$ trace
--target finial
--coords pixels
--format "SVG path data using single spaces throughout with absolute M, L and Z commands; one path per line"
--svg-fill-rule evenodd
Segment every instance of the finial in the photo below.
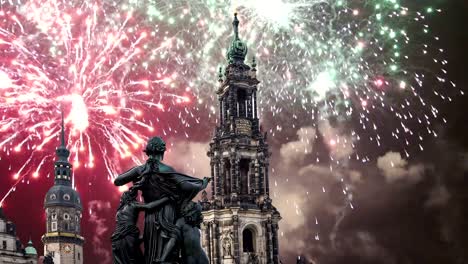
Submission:
M 219 69 L 218 80 L 219 82 L 223 82 L 222 68 L 220 65 Z
M 64 117 L 63 110 L 63 106 L 61 103 L 61 145 L 62 147 L 66 147 L 65 144 L 65 140 L 64 123 Z
M 235 12 L 234 15 L 233 26 L 235 36 L 235 40 L 238 40 L 239 38 L 238 29 L 239 21 L 237 17 L 237 12 Z

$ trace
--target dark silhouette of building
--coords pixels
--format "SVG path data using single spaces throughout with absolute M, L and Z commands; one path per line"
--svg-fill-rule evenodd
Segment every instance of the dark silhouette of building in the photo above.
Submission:
M 54 185 L 50 188 L 45 197 L 44 207 L 46 212 L 46 233 L 41 237 L 44 244 L 44 255 L 52 257 L 54 264 L 67 264 L 71 263 L 78 264 L 83 264 L 83 247 L 84 239 L 80 234 L 80 226 L 82 215 L 82 207 L 80 197 L 77 191 L 75 191 L 72 185 L 72 166 L 68 160 L 70 153 L 66 147 L 64 130 L 63 113 L 62 114 L 61 144 L 56 151 L 57 159 L 54 170 L 55 178 Z
M 254 57 L 250 67 L 244 63 L 247 52 L 247 45 L 239 39 L 238 29 L 239 21 L 236 14 L 233 21 L 234 37 L 227 54 L 228 64 L 224 73 L 220 68 L 218 96 L 219 104 L 220 122 L 217 126 L 207 154 L 210 158 L 212 182 L 211 189 L 211 198 L 204 192 L 202 196 L 204 223 L 202 230 L 203 239 L 202 243 L 212 264 L 279 263 L 278 223 L 282 217 L 272 204 L 269 191 L 269 153 L 266 134 L 262 134 L 259 124 L 257 105 L 257 86 L 259 82 L 256 77 L 256 65 Z

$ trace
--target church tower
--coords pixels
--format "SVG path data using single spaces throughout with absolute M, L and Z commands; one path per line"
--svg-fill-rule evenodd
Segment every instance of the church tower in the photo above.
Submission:
M 44 206 L 46 215 L 46 232 L 42 237 L 42 241 L 44 245 L 44 255 L 51 254 L 55 264 L 83 264 L 83 247 L 84 239 L 80 234 L 80 225 L 82 214 L 82 207 L 79 194 L 73 189 L 72 182 L 72 166 L 68 160 L 70 153 L 65 144 L 63 113 L 62 114 L 61 144 L 56 151 L 57 158 L 54 171 L 55 179 L 54 184 L 46 194 Z
M 257 107 L 257 86 L 259 82 L 256 77 L 256 68 L 255 57 L 250 67 L 244 63 L 247 52 L 247 45 L 240 40 L 238 30 L 239 21 L 235 13 L 233 24 L 234 37 L 227 53 L 228 63 L 224 75 L 220 68 L 219 81 L 220 85 L 217 91 L 219 102 L 220 121 L 216 129 L 207 154 L 210 158 L 212 182 L 211 198 L 204 191 L 202 199 L 204 222 L 202 229 L 202 244 L 212 264 L 227 264 L 231 263 L 242 264 L 252 263 L 265 264 L 279 264 L 278 226 L 281 216 L 272 203 L 269 192 L 269 152 L 265 134 L 260 131 Z

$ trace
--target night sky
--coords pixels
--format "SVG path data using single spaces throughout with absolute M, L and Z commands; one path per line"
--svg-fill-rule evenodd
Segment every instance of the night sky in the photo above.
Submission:
M 301 115 L 300 107 L 288 109 L 277 115 L 266 104 L 262 108 L 262 126 L 265 132 L 281 124 L 284 128 L 274 136 L 269 136 L 268 140 L 272 154 L 270 180 L 273 203 L 283 216 L 280 226 L 280 244 L 281 258 L 284 263 L 294 263 L 297 255 L 303 255 L 310 263 L 331 264 L 345 263 L 400 264 L 457 264 L 468 263 L 468 150 L 468 100 L 466 96 L 453 96 L 453 103 L 439 105 L 440 112 L 447 117 L 448 122 L 437 126 L 438 137 L 425 139 L 424 150 L 404 159 L 391 145 L 368 151 L 375 159 L 365 163 L 349 163 L 330 171 L 327 158 L 332 150 L 323 142 L 327 129 L 322 129 L 318 134 L 307 122 L 291 121 L 291 114 Z M 75 174 L 76 184 L 84 205 L 82 225 L 82 234 L 85 238 L 85 263 L 110 263 L 110 237 L 114 227 L 114 215 L 121 194 L 108 180 L 108 171 L 102 161 L 102 157 L 96 156 L 95 168 L 91 169 L 78 169 Z M 437 44 L 446 50 L 448 76 L 465 92 L 468 87 L 466 64 L 468 60 L 468 2 L 464 0 L 430 0 L 435 8 L 441 8 L 443 12 L 429 20 L 432 32 L 440 36 L 441 42 Z M 41 176 L 37 179 L 29 179 L 29 183 L 20 183 L 15 191 L 5 200 L 4 209 L 7 216 L 17 225 L 18 235 L 24 244 L 30 236 L 41 255 L 43 250 L 40 238 L 45 229 L 45 216 L 43 206 L 44 195 L 54 182 L 52 177 Z M 205 112 L 199 124 L 193 124 L 186 130 L 190 138 L 181 133 L 164 137 L 169 146 L 165 162 L 174 166 L 177 170 L 200 177 L 209 176 L 209 160 L 206 153 L 215 123 L 213 118 L 208 119 Z M 15 182 L 9 175 L 8 166 L 20 168 L 22 159 L 13 160 L 9 158 L 0 161 L 0 196 L 6 193 Z M 344 197 L 342 178 L 346 179 L 348 189 L 352 192 L 352 210 Z M 118 169 L 123 171 L 134 165 L 131 159 L 120 160 Z M 164 119 L 178 118 L 177 113 L 172 115 L 169 108 L 165 113 Z M 303 152 L 304 148 L 314 150 L 312 154 Z M 45 165 L 52 173 L 52 162 Z M 429 1 L 414 0 L 414 5 Z

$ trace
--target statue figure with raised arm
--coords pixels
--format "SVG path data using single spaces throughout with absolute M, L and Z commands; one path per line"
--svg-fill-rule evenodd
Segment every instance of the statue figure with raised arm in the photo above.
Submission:
M 142 194 L 145 204 L 150 204 L 155 201 L 164 200 L 145 212 L 144 229 L 143 235 L 145 264 L 164 263 L 181 263 L 180 256 L 181 249 L 176 246 L 183 244 L 182 233 L 180 226 L 177 226 L 177 220 L 183 217 L 181 210 L 201 191 L 206 188 L 211 178 L 198 179 L 178 172 L 171 167 L 162 162 L 166 148 L 165 142 L 159 137 L 153 137 L 148 142 L 144 151 L 148 157 L 147 161 L 143 165 L 137 166 L 122 174 L 117 177 L 113 183 L 117 186 L 121 186 L 131 182 L 137 185 Z

